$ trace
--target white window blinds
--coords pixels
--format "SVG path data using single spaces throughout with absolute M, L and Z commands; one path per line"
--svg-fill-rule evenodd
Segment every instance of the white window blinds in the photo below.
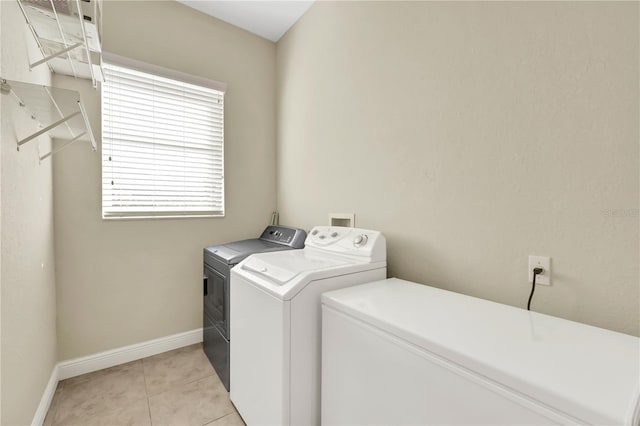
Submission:
M 224 216 L 223 148 L 224 144 L 224 92 L 210 88 L 111 64 L 104 64 L 105 81 L 102 85 L 102 205 L 103 218 L 134 217 L 216 216 Z

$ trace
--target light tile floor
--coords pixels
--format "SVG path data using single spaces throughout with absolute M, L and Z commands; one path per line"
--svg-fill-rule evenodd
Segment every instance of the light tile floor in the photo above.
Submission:
M 244 426 L 242 420 L 231 403 L 228 394 L 202 350 L 201 343 L 58 382 L 59 383 L 43 426 L 85 425 L 110 426 L 151 425 L 202 426 Z

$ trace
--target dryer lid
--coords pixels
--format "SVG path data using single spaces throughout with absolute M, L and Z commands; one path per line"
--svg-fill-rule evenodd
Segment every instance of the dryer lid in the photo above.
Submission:
M 337 267 L 349 263 L 345 260 L 341 259 L 315 255 L 307 250 L 291 250 L 286 252 L 268 253 L 249 257 L 241 266 L 242 269 L 259 275 L 267 279 L 274 284 L 280 286 L 285 284 L 293 279 L 301 273 Z

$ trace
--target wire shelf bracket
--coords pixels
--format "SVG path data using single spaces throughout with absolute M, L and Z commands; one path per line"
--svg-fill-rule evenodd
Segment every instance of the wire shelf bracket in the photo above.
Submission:
M 67 141 L 64 145 L 39 157 L 41 161 L 61 151 L 76 141 L 86 141 L 90 143 L 93 150 L 97 151 L 97 145 L 88 118 L 86 111 L 81 101 L 80 95 L 77 91 L 9 80 L 0 78 L 0 93 L 14 97 L 20 107 L 24 108 L 32 119 L 37 121 L 40 129 L 29 135 L 17 141 L 17 149 L 46 132 L 53 139 Z
M 30 63 L 29 68 L 31 70 L 39 65 L 40 65 L 49 61 L 52 59 L 59 57 L 72 50 L 78 47 L 83 46 L 83 43 L 79 42 L 52 54 L 40 60 L 33 63 Z

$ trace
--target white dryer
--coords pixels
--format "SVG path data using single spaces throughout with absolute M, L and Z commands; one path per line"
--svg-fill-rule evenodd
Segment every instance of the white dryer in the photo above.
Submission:
M 231 346 L 230 350 L 231 388 L 230 398 L 248 425 L 307 425 L 320 423 L 321 314 L 320 295 L 324 292 L 386 278 L 386 241 L 380 232 L 353 228 L 317 226 L 308 234 L 304 249 L 251 255 L 231 271 Z

